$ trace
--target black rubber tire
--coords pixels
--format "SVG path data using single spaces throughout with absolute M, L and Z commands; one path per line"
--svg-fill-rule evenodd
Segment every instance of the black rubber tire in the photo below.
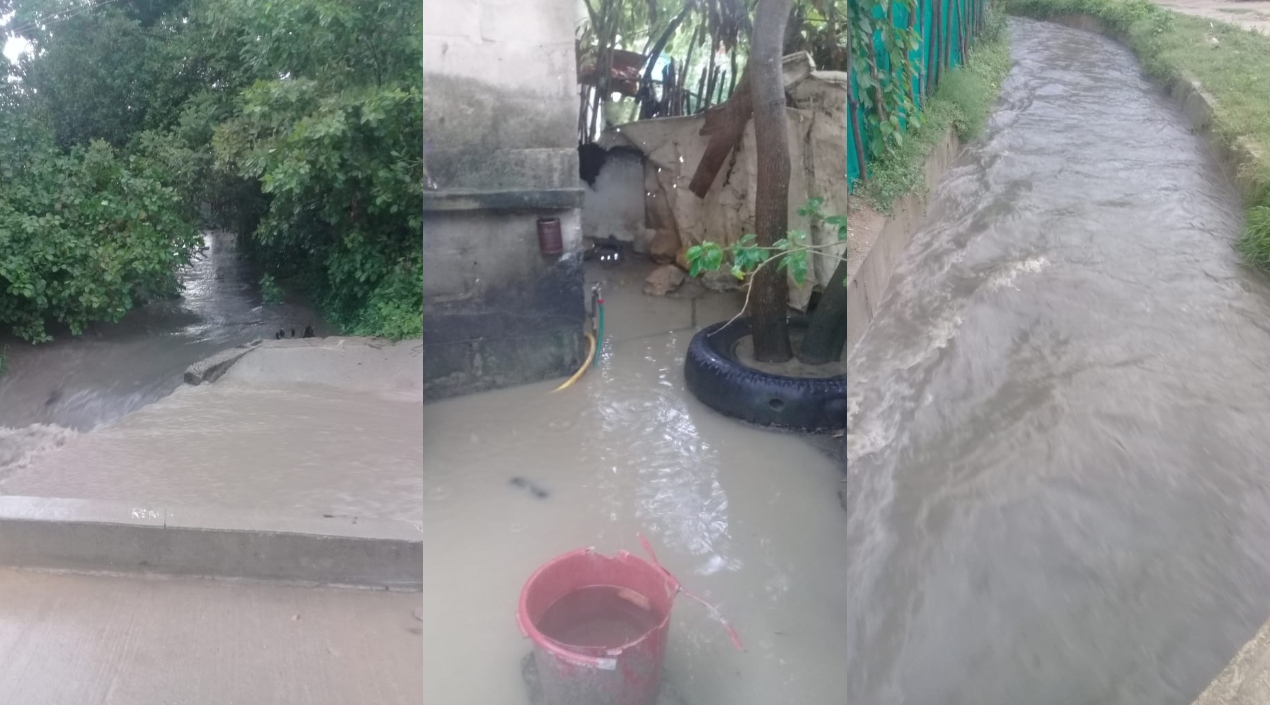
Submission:
M 720 323 L 704 328 L 694 336 L 686 354 L 685 373 L 687 387 L 699 400 L 722 414 L 759 425 L 810 432 L 835 432 L 845 429 L 847 413 L 847 380 L 845 375 L 827 378 L 803 378 L 771 374 L 745 366 L 736 359 L 734 351 L 737 342 L 751 333 L 748 319 L 739 319 L 730 324 Z M 791 328 L 806 328 L 806 319 L 790 319 Z

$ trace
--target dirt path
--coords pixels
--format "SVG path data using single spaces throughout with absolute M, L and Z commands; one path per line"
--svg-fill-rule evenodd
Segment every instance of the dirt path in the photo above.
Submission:
M 1159 5 L 1183 13 L 1236 25 L 1266 34 L 1270 34 L 1270 0 L 1156 0 Z

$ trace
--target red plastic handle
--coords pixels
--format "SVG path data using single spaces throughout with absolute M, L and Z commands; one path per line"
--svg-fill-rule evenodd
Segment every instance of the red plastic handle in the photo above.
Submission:
M 728 634 L 733 644 L 739 650 L 746 651 L 737 632 L 723 616 L 719 609 L 695 594 L 683 587 L 682 583 L 660 563 L 650 544 L 641 533 L 637 533 L 637 537 L 643 548 L 649 554 L 653 564 L 674 581 L 678 591 L 704 606 L 714 618 L 720 622 Z

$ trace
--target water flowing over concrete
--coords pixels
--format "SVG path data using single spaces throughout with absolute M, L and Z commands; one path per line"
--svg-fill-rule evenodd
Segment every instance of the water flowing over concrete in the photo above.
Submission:
M 876 320 L 850 359 L 848 552 L 848 702 L 873 705 L 1189 704 L 1268 616 L 1270 495 L 1263 477 L 1270 450 L 1270 286 L 1240 265 L 1231 244 L 1239 232 L 1241 204 L 1205 146 L 1161 93 L 1149 86 L 1129 52 L 1101 36 L 1020 19 L 1011 22 L 1015 63 L 985 139 L 970 146 L 932 197 L 929 226 L 914 237 Z
M 422 489 L 419 429 L 422 423 L 422 378 L 419 340 L 399 343 L 353 338 L 289 339 L 315 320 L 312 312 L 297 306 L 262 306 L 230 236 L 209 236 L 209 250 L 186 274 L 184 298 L 140 309 L 118 325 L 48 346 L 18 348 L 12 372 L 0 382 L 0 417 L 15 420 L 14 427 L 0 427 L 0 494 L 214 507 L 291 516 L 345 516 L 409 521 L 418 519 Z M 212 384 L 180 387 L 185 367 L 209 354 L 258 337 L 267 338 Z M 272 340 L 279 328 L 286 330 L 288 340 Z
M 236 237 L 227 232 L 206 233 L 205 250 L 180 274 L 184 289 L 180 299 L 154 303 L 130 312 L 120 323 L 93 326 L 80 337 L 55 333 L 55 342 L 34 346 L 15 340 L 0 340 L 7 357 L 6 371 L 0 378 L 0 428 L 18 429 L 34 423 L 52 424 L 80 431 L 113 421 L 174 391 L 182 382 L 184 368 L 218 351 L 259 338 L 272 338 L 280 328 L 301 335 L 305 326 L 312 324 L 321 336 L 329 331 L 311 309 L 291 301 L 279 306 L 262 306 L 255 284 L 257 276 L 239 255 Z

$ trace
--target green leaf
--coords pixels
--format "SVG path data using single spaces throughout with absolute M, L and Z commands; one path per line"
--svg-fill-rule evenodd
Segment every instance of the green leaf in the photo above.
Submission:
M 796 284 L 803 284 L 808 273 L 808 262 L 806 249 L 791 252 L 786 255 L 785 259 L 789 261 L 789 270 Z

